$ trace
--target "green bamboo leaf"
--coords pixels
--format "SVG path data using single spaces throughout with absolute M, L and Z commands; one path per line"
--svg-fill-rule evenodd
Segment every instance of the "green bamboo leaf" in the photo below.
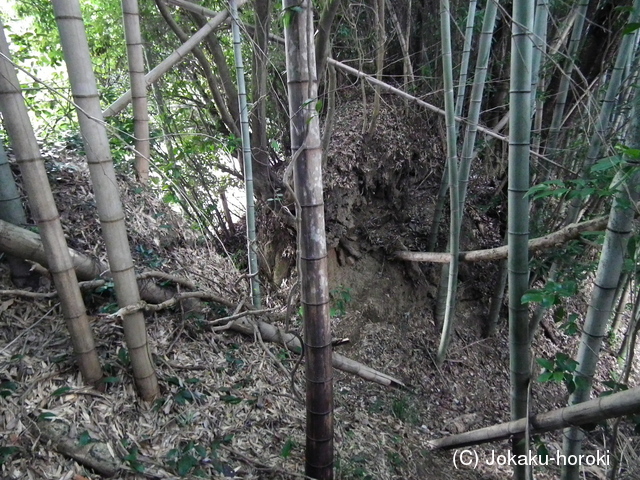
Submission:
M 574 378 L 575 383 L 577 387 L 581 390 L 583 390 L 589 388 L 589 384 L 588 379 L 584 377 L 579 375 L 575 375 Z
M 592 166 L 590 170 L 592 173 L 603 172 L 618 166 L 623 162 L 622 156 L 612 156 L 603 159 L 599 161 Z
M 13 455 L 19 451 L 18 447 L 6 447 L 2 446 L 4 447 L 0 447 L 0 466 L 7 462 Z
M 281 451 L 281 456 L 284 458 L 288 458 L 291 454 L 292 451 L 295 446 L 295 442 L 291 439 L 287 439 Z
M 553 372 L 551 372 L 547 371 L 538 376 L 537 381 L 541 383 L 547 382 L 550 381 L 553 374 Z
M 50 412 L 43 412 L 38 416 L 38 420 L 41 421 L 51 421 L 56 418 L 56 415 L 54 413 Z
M 241 402 L 242 400 L 243 399 L 232 395 L 225 395 L 220 397 L 220 398 L 223 402 L 233 404 L 237 404 Z
M 640 23 L 629 23 L 624 27 L 623 31 L 623 35 L 629 34 L 634 32 L 640 28 Z
M 91 443 L 97 441 L 91 437 L 88 431 L 85 430 L 79 435 L 78 440 L 78 444 L 81 446 L 85 446 Z
M 52 396 L 62 396 L 70 391 L 71 391 L 71 387 L 65 386 L 66 387 L 61 387 L 55 390 L 52 394 Z
M 113 384 L 118 383 L 120 382 L 120 378 L 116 376 L 112 376 L 110 377 L 106 377 L 102 379 L 102 383 L 109 384 Z
M 542 302 L 545 296 L 541 292 L 537 291 L 531 291 L 526 293 L 522 296 L 521 301 L 523 304 L 528 303 L 538 303 Z
M 0 397 L 5 398 L 6 398 L 10 396 L 17 390 L 18 384 L 14 382 L 10 381 L 4 381 L 0 383 Z
M 538 364 L 547 370 L 552 372 L 554 369 L 554 362 L 548 359 L 544 358 L 537 358 L 536 361 Z
M 199 463 L 196 458 L 190 455 L 184 455 L 177 461 L 177 471 L 178 475 L 182 476 L 186 476 L 191 470 L 194 467 Z

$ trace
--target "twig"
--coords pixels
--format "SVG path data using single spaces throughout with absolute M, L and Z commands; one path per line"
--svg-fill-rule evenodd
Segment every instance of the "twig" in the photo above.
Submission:
M 136 276 L 139 279 L 154 278 L 158 278 L 163 280 L 172 282 L 176 284 L 184 286 L 184 287 L 192 290 L 196 289 L 196 285 L 191 281 L 185 278 L 170 274 L 159 271 L 146 271 Z
M 250 310 L 241 312 L 225 317 L 209 321 L 208 323 L 212 325 L 216 325 L 225 324 L 232 321 L 243 317 L 249 315 L 255 315 L 267 313 L 270 313 L 277 310 L 277 306 L 276 308 L 271 308 L 256 310 Z
M 14 296 L 38 299 L 45 299 L 54 298 L 58 295 L 56 291 L 44 293 L 27 291 L 28 290 L 0 290 L 0 296 Z
M 302 361 L 303 355 L 301 354 L 292 371 L 290 372 L 286 369 L 280 360 L 276 358 L 274 354 L 269 350 L 262 339 L 262 335 L 258 326 L 256 323 L 250 320 L 254 330 L 254 335 L 263 349 L 270 357 L 277 366 L 277 367 L 281 369 L 286 376 L 290 376 L 290 384 L 293 395 L 291 398 L 304 405 L 304 401 L 295 387 L 295 374 L 299 365 Z M 302 353 L 304 353 L 303 349 Z
M 23 330 L 23 331 L 6 345 L 0 352 L 1 354 L 7 350 L 16 342 L 23 336 L 27 334 L 31 330 L 44 320 L 53 310 L 57 308 L 60 304 L 58 303 L 49 309 L 44 315 L 31 325 Z

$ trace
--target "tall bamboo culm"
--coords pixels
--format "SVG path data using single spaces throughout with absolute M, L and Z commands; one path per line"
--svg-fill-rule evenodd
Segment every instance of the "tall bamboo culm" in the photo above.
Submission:
M 135 152 L 134 167 L 139 182 L 143 185 L 147 183 L 149 175 L 150 148 L 149 133 L 149 120 L 146 82 L 145 77 L 143 41 L 140 29 L 140 18 L 138 0 L 122 0 L 122 6 L 124 22 L 124 29 L 126 44 L 131 88 L 134 123 L 134 148 Z
M 102 377 L 102 373 L 86 311 L 53 196 L 49 185 L 48 178 L 35 134 L 29 120 L 28 111 L 21 93 L 19 81 L 10 56 L 9 47 L 4 32 L 4 27 L 0 19 L 0 109 L 22 174 L 23 184 L 28 196 L 32 214 L 39 229 L 48 263 L 61 303 L 63 315 L 70 334 L 74 352 L 83 378 L 86 383 L 96 385 Z
M 614 307 L 614 299 L 622 271 L 627 249 L 627 244 L 633 230 L 634 206 L 640 196 L 640 158 L 627 158 L 625 164 L 615 176 L 611 187 L 616 193 L 612 206 L 592 292 L 583 327 L 577 357 L 576 375 L 580 381 L 576 383 L 576 387 L 569 400 L 570 405 L 581 403 L 589 400 L 600 351 Z M 627 136 L 628 146 L 634 149 L 640 148 L 640 94 L 636 88 L 631 115 L 630 130 Z M 580 454 L 584 433 L 579 427 L 571 427 L 565 430 L 563 442 L 564 454 L 576 458 Z M 565 465 L 562 469 L 562 480 L 578 480 L 580 476 L 580 465 Z
M 442 268 L 448 274 L 446 307 L 441 337 L 437 355 L 436 363 L 440 366 L 444 362 L 451 337 L 455 313 L 458 269 L 459 237 L 461 218 L 460 211 L 458 178 L 457 127 L 455 119 L 454 89 L 451 44 L 450 13 L 450 5 L 448 0 L 441 0 L 440 4 L 442 47 L 445 105 L 445 113 L 447 137 L 447 165 L 449 176 L 450 210 L 450 222 L 449 251 L 451 255 L 451 262 Z
M 294 164 L 293 171 L 298 222 L 298 252 L 303 316 L 306 389 L 306 446 L 305 473 L 309 477 L 328 480 L 333 478 L 333 374 L 326 243 L 322 181 L 322 154 L 319 121 L 316 110 L 317 94 L 317 85 L 312 4 L 310 0 L 283 0 L 284 14 L 291 143 Z
M 109 146 L 109 142 L 100 106 L 99 97 L 80 8 L 78 0 L 53 0 L 54 13 L 60 34 L 62 46 L 83 139 L 99 217 L 103 233 L 117 300 L 120 307 L 133 305 L 140 301 L 140 297 L 124 221 L 124 214 Z M 131 361 L 134 379 L 140 396 L 145 400 L 151 400 L 159 394 L 158 384 L 148 344 L 144 316 L 142 311 L 123 316 L 124 335 Z
M 251 295 L 252 303 L 256 308 L 261 306 L 261 289 L 258 276 L 258 262 L 255 215 L 253 168 L 246 87 L 245 82 L 237 4 L 235 0 L 229 0 L 230 12 L 232 19 L 232 31 L 236 72 L 238 97 L 241 125 L 246 207 L 247 245 Z
M 532 36 L 534 15 L 533 0 L 514 0 L 513 5 L 512 39 L 511 44 L 509 140 L 508 179 L 508 269 L 509 315 L 510 371 L 511 395 L 511 420 L 517 420 L 528 415 L 528 390 L 531 373 L 531 360 L 528 323 L 528 308 L 521 300 L 528 287 L 529 274 L 528 255 L 529 223 L 529 203 L 526 194 L 529 188 L 529 173 L 531 126 L 531 71 L 533 47 Z M 511 442 L 514 455 L 525 455 L 528 450 L 528 439 L 516 434 Z M 513 477 L 518 480 L 527 480 L 528 470 L 527 465 L 516 465 Z

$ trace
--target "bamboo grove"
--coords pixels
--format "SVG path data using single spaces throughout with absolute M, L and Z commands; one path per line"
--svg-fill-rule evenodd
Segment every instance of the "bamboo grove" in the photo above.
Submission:
M 532 433 L 563 429 L 563 453 L 579 456 L 585 435 L 579 425 L 640 412 L 640 396 L 627 388 L 640 324 L 637 223 L 640 177 L 640 97 L 638 93 L 640 0 L 510 0 L 291 1 L 275 2 L 156 0 L 152 2 L 123 1 L 36 0 L 16 2 L 14 16 L 4 13 L 0 39 L 0 106 L 7 140 L 20 167 L 24 187 L 62 307 L 79 370 L 86 384 L 98 385 L 103 376 L 76 276 L 77 263 L 68 251 L 37 140 L 52 129 L 83 144 L 118 302 L 136 388 L 142 400 L 155 399 L 160 388 L 149 349 L 143 313 L 134 307 L 140 302 L 114 164 L 136 177 L 141 186 L 158 190 L 167 203 L 175 204 L 209 242 L 231 245 L 238 234 L 227 196 L 232 187 L 245 190 L 244 243 L 251 309 L 260 309 L 265 290 L 258 216 L 267 209 L 297 233 L 296 260 L 304 331 L 300 348 L 304 352 L 306 387 L 306 476 L 328 479 L 334 476 L 333 366 L 337 363 L 332 348 L 322 174 L 334 127 L 336 103 L 346 90 L 362 102 L 363 120 L 354 133 L 367 140 L 375 136 L 385 95 L 401 100 L 407 109 L 424 112 L 438 120 L 445 148 L 426 252 L 398 250 L 389 245 L 390 261 L 433 264 L 441 268 L 434 312 L 440 338 L 433 369 L 445 363 L 455 326 L 460 264 L 473 261 L 498 263 L 494 292 L 487 303 L 486 335 L 498 335 L 499 315 L 507 296 L 511 423 L 433 441 L 433 448 L 445 448 L 510 438 L 514 455 L 527 455 Z M 493 250 L 461 251 L 461 233 L 467 211 L 467 198 L 477 170 L 490 171 L 496 180 L 495 198 L 504 206 L 504 245 Z M 532 346 L 548 318 L 560 316 L 564 299 L 585 291 L 588 307 L 576 317 L 559 318 L 580 340 L 572 363 L 532 358 Z M 621 339 L 622 376 L 607 400 L 592 398 L 600 351 L 607 336 Z M 26 223 L 19 196 L 3 150 L 0 159 L 2 220 L 19 226 Z M 544 413 L 531 410 L 532 389 L 544 393 L 545 381 L 560 379 L 569 387 L 566 411 Z M 56 71 L 46 83 L 26 73 L 33 58 Z M 16 278 L 27 274 L 20 258 L 11 253 L 11 271 Z M 563 480 L 581 479 L 579 466 L 566 465 L 562 472 Z M 15 19 L 29 17 L 35 36 L 22 32 Z M 513 478 L 529 479 L 530 465 L 516 465 Z M 27 109 L 42 120 L 33 128 Z M 578 240 L 570 253 L 562 249 L 571 239 Z M 21 89 L 21 83 L 48 87 Z M 619 327 L 622 314 L 627 318 L 626 329 Z

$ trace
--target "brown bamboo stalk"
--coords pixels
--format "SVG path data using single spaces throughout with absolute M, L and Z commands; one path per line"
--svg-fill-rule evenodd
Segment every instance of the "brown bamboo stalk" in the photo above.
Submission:
M 306 391 L 306 450 L 305 469 L 306 475 L 320 479 L 333 479 L 333 380 L 331 331 L 329 315 L 329 300 L 327 258 L 322 180 L 322 151 L 318 116 L 315 108 L 317 100 L 317 85 L 312 6 L 310 0 L 284 0 L 285 30 L 291 142 L 291 148 L 294 153 L 293 173 L 297 206 L 296 213 L 298 220 L 298 253 L 304 328 Z
M 148 106 L 145 77 L 143 42 L 140 27 L 140 16 L 137 0 L 122 0 L 122 5 L 124 21 L 124 26 L 131 87 L 134 124 L 134 146 L 135 152 L 134 167 L 139 182 L 144 185 L 148 182 L 149 172 L 150 151 Z
M 79 0 L 53 0 L 54 13 L 60 36 L 73 96 L 75 102 L 97 206 L 119 306 L 124 307 L 138 302 L 140 298 L 124 220 L 124 212 L 121 201 L 107 135 L 101 111 L 99 97 L 80 8 Z M 125 340 L 130 355 L 134 379 L 140 396 L 145 400 L 151 400 L 159 394 L 157 379 L 148 345 L 144 317 L 140 311 L 126 317 L 123 321 Z
M 2 22 L 0 19 L 0 110 L 22 174 L 23 184 L 28 196 L 32 214 L 41 233 L 43 247 L 61 303 L 63 313 L 83 379 L 87 384 L 97 384 L 102 377 L 102 373 L 86 311 L 62 228 L 58 211 L 49 184 L 47 175 L 36 137 L 29 119 L 27 108 L 21 93 L 20 84 L 11 57 Z

